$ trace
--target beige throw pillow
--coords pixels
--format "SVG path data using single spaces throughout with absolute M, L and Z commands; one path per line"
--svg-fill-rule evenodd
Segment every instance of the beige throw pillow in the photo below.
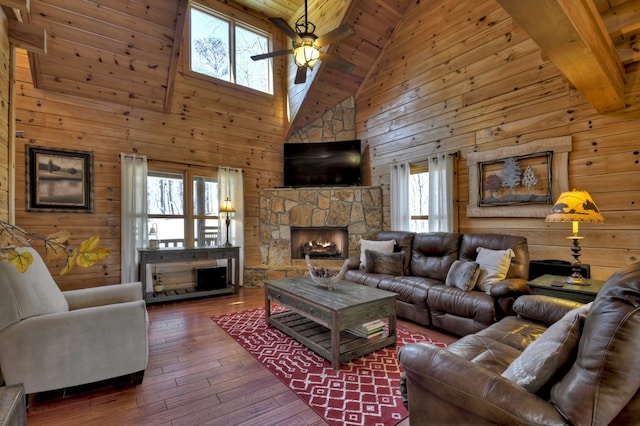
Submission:
M 452 265 L 448 271 L 445 283 L 446 286 L 451 286 L 456 287 L 464 291 L 471 291 L 476 285 L 480 272 L 478 263 L 469 261 L 456 260 Z
M 366 258 L 365 251 L 368 250 L 376 251 L 384 253 L 391 253 L 394 252 L 395 240 L 385 240 L 381 241 L 373 240 L 367 240 L 363 239 L 360 243 L 361 247 L 360 262 L 360 270 L 366 270 L 366 265 L 367 263 Z
M 580 338 L 583 321 L 591 304 L 569 311 L 562 319 L 552 325 L 536 340 L 529 345 L 509 366 L 502 374 L 502 376 L 533 393 L 537 392 L 551 379 L 565 368 L 577 349 Z
M 510 266 L 511 260 L 515 255 L 512 249 L 500 250 L 493 250 L 481 247 L 478 247 L 476 261 L 479 265 L 480 270 L 480 274 L 478 278 L 477 287 L 481 290 L 489 294 L 492 286 L 506 278 Z

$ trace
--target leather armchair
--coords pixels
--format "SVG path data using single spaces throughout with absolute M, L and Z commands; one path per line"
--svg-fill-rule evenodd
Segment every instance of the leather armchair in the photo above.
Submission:
M 409 344 L 400 349 L 399 360 L 405 370 L 410 424 L 414 425 L 441 424 L 579 425 L 634 424 L 640 419 L 640 352 L 636 349 L 640 338 L 640 261 L 623 269 L 608 280 L 589 309 L 584 321 L 574 357 L 537 392 L 531 392 L 509 380 L 502 374 L 529 344 L 544 337 L 547 326 L 556 321 L 565 313 L 571 302 L 540 296 L 521 296 L 513 306 L 519 316 L 506 317 L 494 325 L 473 335 L 468 335 L 444 349 L 429 344 Z
M 147 313 L 140 282 L 61 292 L 39 254 L 33 248 L 24 248 L 32 253 L 35 262 L 22 274 L 5 261 L 0 261 L 0 369 L 7 385 L 22 383 L 27 394 L 65 388 L 132 374 L 136 383 L 141 383 L 148 362 Z

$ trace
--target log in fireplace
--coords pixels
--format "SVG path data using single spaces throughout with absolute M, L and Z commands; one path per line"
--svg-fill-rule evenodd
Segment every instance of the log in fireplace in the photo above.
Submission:
M 308 254 L 310 258 L 335 259 L 346 259 L 349 253 L 348 246 L 348 231 L 347 227 L 291 227 L 291 259 L 303 259 Z

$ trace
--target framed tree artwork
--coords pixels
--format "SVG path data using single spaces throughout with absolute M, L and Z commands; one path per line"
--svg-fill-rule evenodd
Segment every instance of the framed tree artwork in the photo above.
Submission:
M 467 163 L 469 174 L 469 201 L 467 208 L 467 217 L 546 217 L 554 200 L 563 192 L 568 190 L 568 155 L 572 147 L 571 136 L 564 136 L 533 141 L 520 145 L 479 152 L 467 153 Z
M 26 198 L 28 211 L 60 211 L 93 212 L 93 152 L 62 149 L 54 149 L 32 146 L 26 146 Z
M 478 163 L 480 181 L 478 186 L 479 194 L 479 207 L 542 204 L 549 205 L 554 201 L 551 196 L 551 190 L 553 178 L 551 167 L 554 152 L 537 153 Z

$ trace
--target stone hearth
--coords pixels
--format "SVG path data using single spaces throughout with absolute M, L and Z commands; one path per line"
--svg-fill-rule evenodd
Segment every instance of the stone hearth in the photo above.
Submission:
M 302 275 L 307 272 L 304 259 L 291 259 L 291 227 L 346 227 L 348 231 L 348 248 L 350 256 L 359 254 L 359 240 L 369 238 L 382 229 L 382 191 L 380 187 L 339 187 L 323 188 L 275 189 L 264 189 L 260 193 L 259 232 L 260 265 L 245 271 L 245 285 L 262 285 L 262 279 Z M 319 260 L 330 266 L 340 266 L 343 260 Z

